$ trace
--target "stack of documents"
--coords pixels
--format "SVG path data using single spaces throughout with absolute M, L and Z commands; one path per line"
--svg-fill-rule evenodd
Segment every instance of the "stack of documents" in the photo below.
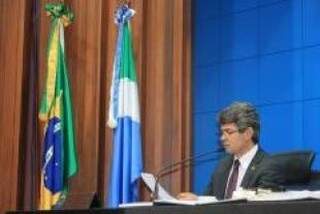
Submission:
M 254 191 L 252 190 L 239 189 L 241 190 L 234 191 L 233 198 L 245 198 L 249 201 L 282 201 L 301 200 L 312 199 L 319 200 L 320 198 L 320 191 L 308 191 L 310 190 L 294 191 L 274 192 L 266 190 L 260 189 Z
M 293 191 L 275 192 L 263 194 L 256 194 L 255 197 L 249 198 L 247 198 L 249 202 L 250 201 L 282 201 L 299 200 L 314 199 L 319 200 L 320 198 L 320 191 L 312 191 L 305 190 L 301 191 Z

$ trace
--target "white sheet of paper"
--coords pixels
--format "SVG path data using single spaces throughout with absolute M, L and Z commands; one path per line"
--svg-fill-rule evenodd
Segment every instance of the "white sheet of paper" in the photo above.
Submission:
M 140 174 L 143 180 L 148 187 L 152 192 L 154 191 L 155 187 L 156 180 L 154 175 L 150 173 L 146 173 L 144 172 Z M 169 194 L 160 184 L 159 182 L 158 184 L 158 198 L 161 200 L 177 200 Z
M 130 203 L 124 203 L 119 205 L 119 208 L 125 208 L 138 207 L 153 206 L 153 203 L 151 202 L 132 202 Z

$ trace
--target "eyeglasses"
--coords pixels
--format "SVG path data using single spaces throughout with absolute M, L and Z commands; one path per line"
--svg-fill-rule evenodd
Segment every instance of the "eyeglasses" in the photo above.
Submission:
M 223 136 L 223 135 L 228 137 L 237 132 L 239 132 L 239 130 L 225 129 L 224 130 L 220 130 L 219 135 L 220 137 Z

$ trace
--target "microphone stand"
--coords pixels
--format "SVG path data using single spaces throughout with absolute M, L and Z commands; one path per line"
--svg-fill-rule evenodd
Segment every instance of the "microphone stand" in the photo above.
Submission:
M 175 167 L 179 165 L 183 165 L 187 163 L 191 162 L 198 158 L 206 156 L 212 154 L 218 154 L 224 152 L 224 148 L 218 148 L 218 149 L 206 152 L 201 153 L 190 157 L 185 158 L 181 160 L 167 165 L 159 170 L 158 174 L 157 172 L 155 179 L 156 177 L 155 185 L 152 196 L 152 201 L 155 201 L 157 198 L 158 200 L 159 187 L 158 185 L 161 177 L 165 174 L 170 172 L 171 171 L 173 167 Z

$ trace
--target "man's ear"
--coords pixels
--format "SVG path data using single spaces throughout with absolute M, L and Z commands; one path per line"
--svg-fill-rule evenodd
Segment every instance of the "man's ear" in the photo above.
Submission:
M 254 132 L 252 128 L 253 127 L 248 127 L 245 132 L 246 134 L 246 138 L 248 139 L 252 139 Z

